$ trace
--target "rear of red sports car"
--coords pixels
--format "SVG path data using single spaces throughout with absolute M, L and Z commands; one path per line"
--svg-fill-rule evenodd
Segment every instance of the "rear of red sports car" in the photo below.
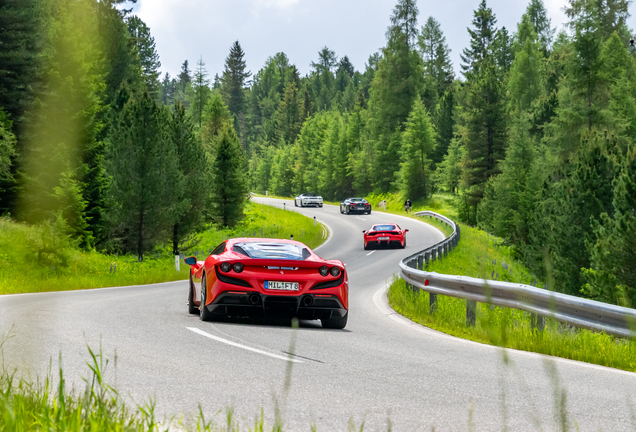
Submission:
M 363 231 L 364 237 L 364 250 L 376 247 L 389 247 L 393 246 L 402 248 L 406 247 L 406 233 L 409 230 L 402 230 L 397 224 L 378 224 L 373 226 L 370 230 Z
M 217 255 L 210 255 L 204 263 L 200 262 L 192 266 L 191 299 L 199 305 L 200 315 L 203 320 L 226 317 L 284 316 L 307 320 L 320 320 L 325 328 L 344 328 L 348 315 L 348 281 L 345 267 L 339 260 L 327 261 L 320 258 L 302 243 L 290 240 L 258 239 L 243 238 L 229 240 L 216 249 Z M 201 283 L 200 294 L 195 291 L 198 279 Z

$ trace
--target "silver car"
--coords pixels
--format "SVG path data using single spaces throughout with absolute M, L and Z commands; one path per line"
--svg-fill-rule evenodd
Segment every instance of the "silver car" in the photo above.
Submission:
M 323 207 L 323 198 L 314 194 L 305 193 L 300 195 L 295 198 L 295 207 L 301 207 L 312 206 Z

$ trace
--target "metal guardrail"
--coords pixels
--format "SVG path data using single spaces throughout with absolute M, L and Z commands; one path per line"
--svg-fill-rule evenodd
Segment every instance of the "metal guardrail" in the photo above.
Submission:
M 415 215 L 435 217 L 453 228 L 453 234 L 443 241 L 408 257 L 400 262 L 400 276 L 414 289 L 430 292 L 430 306 L 433 311 L 436 306 L 436 295 L 445 295 L 467 300 L 467 321 L 470 325 L 475 322 L 476 302 L 486 303 L 494 305 L 522 310 L 541 317 L 554 319 L 574 326 L 607 333 L 617 336 L 629 338 L 636 338 L 636 310 L 533 287 L 528 285 L 480 279 L 470 277 L 447 275 L 424 271 L 427 262 L 441 259 L 457 246 L 460 238 L 460 229 L 452 220 L 433 212 L 420 212 Z M 540 321 L 539 328 L 543 327 Z

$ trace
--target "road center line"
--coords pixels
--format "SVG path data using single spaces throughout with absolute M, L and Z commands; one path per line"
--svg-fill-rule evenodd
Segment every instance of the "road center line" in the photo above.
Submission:
M 222 343 L 250 351 L 267 356 L 278 359 L 290 362 L 297 363 L 304 363 L 300 360 L 294 359 L 284 356 L 278 355 L 244 345 L 234 342 L 215 336 L 197 328 L 187 327 L 187 329 L 205 337 L 215 340 Z
M 361 220 L 365 221 L 366 219 L 359 217 L 356 216 L 356 218 Z
M 365 255 L 368 256 L 376 252 L 375 250 L 371 252 L 367 254 Z

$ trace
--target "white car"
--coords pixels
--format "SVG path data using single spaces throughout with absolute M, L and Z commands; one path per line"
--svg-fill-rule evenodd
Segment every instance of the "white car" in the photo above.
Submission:
M 296 197 L 294 202 L 296 207 L 301 207 L 312 206 L 323 207 L 323 198 L 314 194 L 305 193 L 307 194 L 302 194 Z

